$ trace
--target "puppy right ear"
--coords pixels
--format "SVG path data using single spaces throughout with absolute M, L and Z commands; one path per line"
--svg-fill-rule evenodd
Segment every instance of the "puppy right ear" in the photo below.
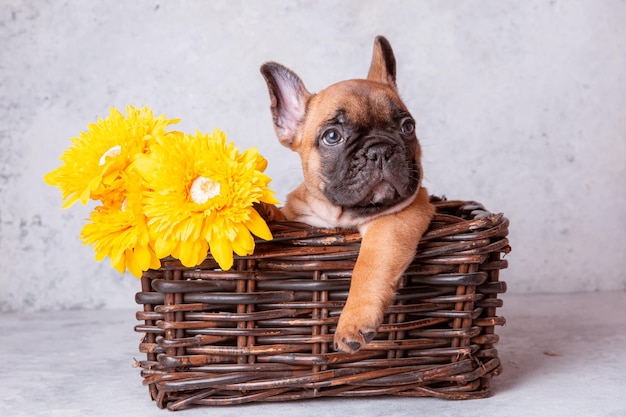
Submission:
M 275 131 L 280 142 L 285 146 L 293 148 L 295 138 L 298 128 L 304 119 L 307 103 L 311 95 L 307 90 L 299 77 L 292 71 L 280 64 L 273 62 L 268 62 L 261 66 L 261 72 L 267 84 L 271 102 L 270 108 L 272 113 Z

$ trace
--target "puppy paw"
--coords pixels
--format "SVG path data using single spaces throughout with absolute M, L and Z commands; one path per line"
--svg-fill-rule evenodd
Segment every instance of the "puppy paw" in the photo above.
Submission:
M 352 312 L 344 310 L 341 315 L 334 337 L 334 350 L 346 353 L 354 353 L 362 348 L 376 336 L 377 331 L 382 319 L 378 313 L 368 315 L 366 311 L 356 312 Z
M 253 207 L 266 222 L 278 221 L 282 220 L 286 220 L 284 215 L 277 206 L 272 204 L 268 204 L 263 202 L 256 202 L 258 203 L 253 203 Z

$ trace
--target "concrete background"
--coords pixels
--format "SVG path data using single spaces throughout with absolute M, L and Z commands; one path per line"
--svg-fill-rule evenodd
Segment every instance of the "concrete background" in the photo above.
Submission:
M 59 165 L 57 158 L 86 125 L 108 114 L 110 106 L 147 105 L 170 118 L 182 117 L 179 129 L 210 131 L 218 125 L 242 148 L 256 145 L 269 161 L 268 171 L 280 199 L 300 181 L 298 156 L 281 147 L 273 135 L 266 88 L 258 69 L 263 61 L 276 60 L 298 72 L 312 92 L 341 79 L 366 76 L 374 36 L 381 33 L 389 38 L 397 55 L 399 88 L 415 118 L 424 153 L 425 183 L 431 193 L 482 202 L 494 212 L 504 212 L 511 221 L 510 267 L 503 275 L 511 293 L 622 291 L 626 290 L 626 166 L 626 2 L 617 0 L 519 1 L 498 0 L 466 1 L 221 1 L 77 1 L 4 0 L 0 5 L 0 312 L 132 306 L 139 283 L 134 277 L 118 275 L 107 262 L 95 263 L 91 247 L 82 246 L 78 237 L 90 207 L 75 206 L 62 212 L 59 191 L 44 184 L 42 176 Z

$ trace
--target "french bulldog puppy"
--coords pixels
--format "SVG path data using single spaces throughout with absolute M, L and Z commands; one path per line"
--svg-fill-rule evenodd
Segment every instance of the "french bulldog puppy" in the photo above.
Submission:
M 288 197 L 281 211 L 286 219 L 303 222 L 318 227 L 357 228 L 362 236 L 360 251 L 353 271 L 349 293 L 334 335 L 334 350 L 349 353 L 355 353 L 373 339 L 394 296 L 398 280 L 414 257 L 419 240 L 428 227 L 434 213 L 427 190 L 420 185 L 422 180 L 421 151 L 415 129 L 415 121 L 398 94 L 396 83 L 396 64 L 393 51 L 387 39 L 381 36 L 375 39 L 372 59 L 367 78 L 341 81 L 315 94 L 310 93 L 296 74 L 278 63 L 267 62 L 260 69 L 268 87 L 275 131 L 280 142 L 300 155 L 304 180 Z

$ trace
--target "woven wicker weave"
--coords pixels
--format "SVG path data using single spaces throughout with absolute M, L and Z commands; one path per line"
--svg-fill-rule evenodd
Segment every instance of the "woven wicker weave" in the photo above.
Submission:
M 496 309 L 503 304 L 497 295 L 506 291 L 505 283 L 499 281 L 499 270 L 508 267 L 500 255 L 508 252 L 508 220 L 501 214 L 490 214 L 479 203 L 436 199 L 437 213 L 428 232 L 423 236 L 415 259 L 401 280 L 394 303 L 388 311 L 375 339 L 354 355 L 332 351 L 334 330 L 348 292 L 350 275 L 359 249 L 360 236 L 354 231 L 323 230 L 288 222 L 271 224 L 275 240 L 268 242 L 258 241 L 254 256 L 236 258 L 233 269 L 221 272 L 210 256 L 197 268 L 185 268 L 175 259 L 165 259 L 161 269 L 143 273 L 141 291 L 135 298 L 144 309 L 136 314 L 142 323 L 134 330 L 145 334 L 139 349 L 148 359 L 137 363 L 151 395 L 159 407 L 176 410 L 195 405 L 225 405 L 261 401 L 283 401 L 329 396 L 360 396 L 391 395 L 463 399 L 487 397 L 490 393 L 489 381 L 502 370 L 495 345 L 499 340 L 493 328 L 504 323 L 504 318 L 496 315 Z

